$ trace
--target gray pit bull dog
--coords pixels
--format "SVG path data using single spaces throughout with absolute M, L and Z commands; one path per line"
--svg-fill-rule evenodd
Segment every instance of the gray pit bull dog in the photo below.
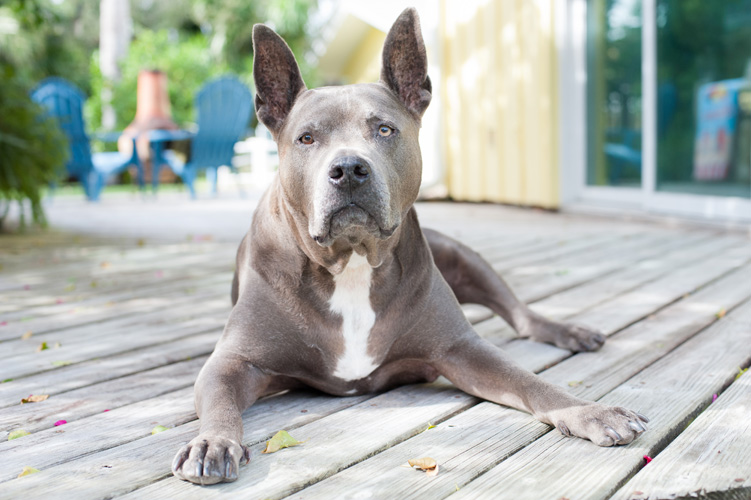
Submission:
M 432 97 L 426 55 L 416 12 L 410 8 L 401 14 L 388 34 L 383 51 L 381 79 L 378 83 L 307 89 L 291 50 L 275 32 L 263 25 L 255 25 L 253 33 L 257 115 L 272 133 L 279 149 L 279 173 L 256 209 L 250 230 L 239 247 L 232 289 L 233 309 L 217 346 L 199 375 L 195 386 L 196 408 L 201 421 L 200 434 L 177 452 L 172 468 L 176 477 L 202 485 L 237 480 L 240 463 L 249 460 L 249 451 L 243 444 L 242 412 L 262 396 L 306 385 L 334 395 L 352 395 L 380 391 L 397 385 L 433 381 L 441 374 L 462 390 L 479 397 L 528 412 L 568 436 L 578 436 L 603 446 L 629 443 L 645 430 L 646 417 L 632 411 L 581 400 L 516 365 L 503 351 L 479 337 L 462 313 L 459 303 L 480 303 L 492 309 L 524 336 L 575 351 L 594 350 L 601 346 L 605 337 L 590 329 L 548 321 L 527 308 L 477 253 L 436 231 L 421 230 L 414 207 L 420 184 L 422 163 L 417 137 L 422 116 Z

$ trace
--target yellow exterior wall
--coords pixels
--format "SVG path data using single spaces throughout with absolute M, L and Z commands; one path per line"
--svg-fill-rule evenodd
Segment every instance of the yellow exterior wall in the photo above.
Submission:
M 365 83 L 378 81 L 380 74 L 382 48 L 387 34 L 371 26 L 363 39 L 345 65 L 342 71 L 342 78 L 348 83 Z
M 554 0 L 441 0 L 442 86 L 443 119 L 445 130 L 446 181 L 450 196 L 455 200 L 487 201 L 554 208 L 558 207 L 558 81 L 554 26 Z

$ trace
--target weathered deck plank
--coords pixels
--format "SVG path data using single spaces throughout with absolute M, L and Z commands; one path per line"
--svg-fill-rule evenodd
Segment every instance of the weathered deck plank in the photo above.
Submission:
M 588 398 L 596 398 L 608 392 L 649 364 L 661 354 L 702 328 L 706 323 L 714 320 L 719 302 L 730 306 L 749 297 L 751 290 L 747 284 L 751 278 L 751 268 L 746 268 L 744 273 L 727 277 L 681 303 L 670 307 L 656 316 L 657 325 L 652 325 L 648 328 L 633 328 L 634 333 L 613 339 L 600 353 L 580 354 L 543 373 L 542 377 L 566 387 L 571 380 L 581 381 L 581 391 L 578 386 L 569 390 Z M 323 419 L 320 440 L 325 441 L 337 440 L 342 425 Z M 191 486 L 171 486 L 179 489 L 173 490 L 167 485 L 154 485 L 154 496 L 186 495 Z M 264 493 L 257 498 L 275 498 L 295 491 L 295 487 L 285 491 L 267 490 L 255 483 L 246 483 L 253 484 L 253 492 L 258 488 Z M 363 424 L 350 431 L 350 435 L 339 440 L 349 443 L 357 440 L 357 434 L 367 425 Z M 373 451 L 352 447 L 351 453 L 361 452 L 360 460 L 353 459 L 353 464 L 365 458 Z M 316 474 L 306 478 L 306 483 L 310 483 L 323 477 Z M 440 415 L 434 415 L 429 421 L 440 421 Z M 603 379 L 599 384 L 588 383 L 594 379 Z M 661 349 L 654 349 L 652 345 L 663 343 Z M 515 358 L 524 365 L 524 355 Z M 661 330 L 658 323 L 662 320 L 666 327 Z M 370 469 L 369 475 L 377 475 L 378 471 Z M 467 447 L 471 449 L 475 442 L 466 442 Z M 339 495 L 339 489 L 328 490 L 329 495 L 336 491 Z M 296 463 L 296 468 L 305 467 L 303 463 Z M 629 337 L 634 335 L 642 337 L 635 339 Z M 642 338 L 646 334 L 650 335 L 648 339 Z M 180 484 L 170 480 L 169 484 Z M 142 490 L 139 495 L 147 495 Z M 307 462 L 307 456 L 301 459 Z
M 550 317 L 589 324 L 611 335 L 601 352 L 578 354 L 521 339 L 501 320 L 484 308 L 467 304 L 465 312 L 481 333 L 498 344 L 525 367 L 581 396 L 638 408 L 652 418 L 651 429 L 630 446 L 604 450 L 584 441 L 566 439 L 526 414 L 473 398 L 453 389 L 446 381 L 356 398 L 334 398 L 312 392 L 295 392 L 261 400 L 244 415 L 245 440 L 255 455 L 237 483 L 202 489 L 173 479 L 168 468 L 175 451 L 198 432 L 191 391 L 195 375 L 218 338 L 230 308 L 228 294 L 236 244 L 209 242 L 154 243 L 122 238 L 14 237 L 0 243 L 0 380 L 12 373 L 14 381 L 0 385 L 0 429 L 23 427 L 33 433 L 17 440 L 0 442 L 0 499 L 43 496 L 58 498 L 142 498 L 236 496 L 252 498 L 393 498 L 496 497 L 499 491 L 512 498 L 604 498 L 618 490 L 627 499 L 636 485 L 654 496 L 690 491 L 681 477 L 695 462 L 682 462 L 680 457 L 712 452 L 712 437 L 718 435 L 728 461 L 748 461 L 747 449 L 722 428 L 748 433 L 731 414 L 748 401 L 732 397 L 742 387 L 735 383 L 708 409 L 726 416 L 715 419 L 701 416 L 685 432 L 683 428 L 732 378 L 738 367 L 750 360 L 751 247 L 747 238 L 708 230 L 677 229 L 639 223 L 615 224 L 608 221 L 471 205 L 461 213 L 426 204 L 427 218 L 446 224 L 444 231 L 475 246 L 535 310 Z M 281 427 L 308 441 L 300 447 L 270 455 L 260 455 L 261 444 Z M 694 485 L 710 493 L 734 486 L 715 473 L 717 458 L 706 453 Z M 435 479 L 399 466 L 407 459 L 427 455 L 437 459 L 442 468 Z M 19 406 L 19 399 L 30 394 L 51 394 L 47 401 Z M 15 479 L 23 465 L 41 468 L 41 473 Z M 654 488 L 657 477 L 678 475 L 660 491 Z M 653 463 L 640 471 L 643 454 L 659 454 Z M 150 430 L 159 423 L 171 429 L 151 437 Z M 42 340 L 61 348 L 35 352 Z M 75 361 L 69 366 L 52 366 L 55 360 Z M 51 425 L 62 417 L 69 422 L 59 428 Z M 31 339 L 19 339 L 27 331 L 34 333 Z M 438 426 L 423 433 L 429 422 Z
M 17 440 L 0 444 L 0 451 L 4 458 L 4 470 L 0 472 L 0 482 L 13 479 L 24 466 L 32 464 L 37 468 L 47 468 L 88 455 L 133 442 L 149 444 L 138 439 L 148 439 L 155 424 L 163 425 L 175 432 L 171 435 L 188 441 L 197 431 L 196 413 L 193 404 L 193 390 L 191 386 L 114 409 L 105 413 L 96 413 L 59 428 L 51 428 Z M 277 423 L 292 429 L 368 399 L 368 396 L 352 398 L 334 398 L 310 391 L 272 397 L 259 401 L 253 411 L 251 429 L 246 430 L 247 437 L 262 442 L 266 433 L 273 432 L 274 420 L 265 416 L 272 415 L 277 419 Z M 160 457 L 163 463 L 169 465 L 170 455 L 174 450 L 165 450 Z M 167 469 L 162 466 L 155 470 L 163 476 Z M 40 455 L 38 448 L 44 446 L 45 453 Z
M 100 357 L 21 378 L 10 383 L 0 384 L 0 408 L 19 404 L 19 395 L 38 394 L 46 394 L 50 396 L 114 379 L 192 358 L 210 354 L 222 330 L 212 330 L 208 332 L 180 338 L 179 342 L 166 342 L 132 351 L 116 354 L 110 357 Z
M 687 422 L 692 418 L 711 400 L 712 394 L 719 391 L 735 377 L 738 365 L 747 364 L 751 358 L 751 303 L 746 303 L 728 319 L 721 320 L 712 328 L 707 329 L 602 398 L 600 402 L 636 408 L 650 416 L 649 430 L 627 447 L 599 448 L 582 440 L 568 439 L 554 432 L 547 434 L 457 492 L 452 498 L 486 498 L 490 491 L 501 491 L 516 499 L 556 498 L 560 496 L 568 498 L 609 498 L 627 479 L 644 465 L 643 455 L 653 455 L 684 428 Z
M 5 408 L 0 416 L 0 431 L 8 431 L 19 428 L 32 432 L 51 428 L 57 420 L 76 420 L 87 416 L 163 394 L 192 385 L 198 372 L 205 362 L 206 355 L 191 360 L 179 362 L 63 393 L 52 397 L 41 403 L 29 403 Z
M 210 264 L 214 260 L 225 261 L 231 269 L 233 262 L 233 254 L 225 245 L 213 251 L 203 250 L 199 247 L 192 250 L 181 250 L 177 252 L 171 252 L 166 248 L 164 254 L 160 255 L 161 246 L 147 251 L 135 251 L 122 254 L 113 250 L 103 251 L 99 258 L 90 258 L 83 262 L 60 266 L 55 265 L 48 273 L 39 273 L 40 264 L 15 272 L 11 266 L 8 273 L 4 272 L 3 287 L 16 290 L 12 297 L 30 297 L 40 293 L 63 293 L 70 284 L 78 280 L 102 280 L 106 282 L 107 278 L 116 275 L 121 282 L 138 281 L 158 271 L 168 274 L 173 270 L 183 271 L 191 266 Z
M 12 379 L 57 369 L 60 362 L 67 363 L 75 363 L 117 353 L 123 350 L 123 338 L 127 338 L 128 347 L 134 349 L 181 338 L 194 334 L 215 330 L 222 327 L 229 311 L 225 298 L 216 298 L 213 304 L 206 304 L 207 314 L 201 317 L 188 319 L 174 323 L 152 324 L 140 329 L 137 322 L 131 322 L 109 330 L 106 325 L 94 325 L 92 333 L 79 341 L 61 338 L 61 348 L 54 348 L 48 340 L 50 348 L 37 353 L 33 345 L 29 345 L 28 354 L 19 354 L 3 361 L 1 374 L 4 379 L 8 378 Z M 215 317 L 209 314 L 213 311 L 227 311 Z M 96 331 L 111 333 L 105 336 L 96 336 Z
M 590 269 L 582 276 L 576 276 L 566 281 L 559 280 L 557 272 L 539 271 L 540 265 L 528 268 L 526 278 L 515 281 L 511 273 L 502 273 L 503 277 L 509 282 L 515 294 L 523 301 L 532 303 L 541 301 L 548 297 L 583 286 L 611 273 L 615 269 L 620 269 L 647 257 L 652 257 L 673 247 L 676 242 L 665 237 L 660 240 L 646 239 L 652 245 L 645 245 L 644 237 L 639 241 L 633 242 L 637 247 L 627 246 L 634 251 L 613 253 L 608 245 L 603 251 L 589 254 L 586 258 L 578 258 L 567 254 L 545 260 L 546 270 L 550 267 L 571 269 L 575 270 L 588 265 L 592 260 L 599 261 L 606 260 L 609 265 L 595 269 Z M 493 319 L 493 323 L 479 326 L 483 333 L 487 332 L 489 340 L 493 340 L 491 332 L 501 333 L 505 324 L 498 318 L 493 318 L 493 312 L 482 306 L 470 304 L 463 306 L 465 313 L 473 324 Z M 509 327 L 497 341 L 504 342 L 515 335 Z M 504 260 L 490 261 L 491 265 L 501 265 Z M 675 238 L 680 242 L 683 238 Z
M 664 288 L 674 288 L 670 272 L 677 270 L 699 271 L 702 276 L 708 274 L 703 271 L 704 259 L 732 246 L 746 247 L 741 243 L 733 243 L 723 240 L 721 245 L 714 241 L 700 242 L 688 249 L 674 247 L 698 242 L 689 238 L 676 240 L 676 244 L 665 247 L 659 246 L 654 250 L 659 254 L 638 262 L 643 265 L 628 266 L 605 279 L 595 280 L 530 304 L 533 310 L 550 318 L 588 324 L 594 328 L 610 333 L 642 317 L 644 310 L 651 312 L 649 305 L 657 309 L 678 297 L 669 294 Z M 475 325 L 478 332 L 493 343 L 500 345 L 518 336 L 504 321 L 497 317 Z M 622 304 L 631 302 L 634 296 L 648 296 L 656 300 L 640 304 L 645 308 L 637 315 L 620 310 Z M 702 277 L 696 276 L 691 283 L 703 284 Z M 611 310 L 608 315 L 599 314 L 600 308 Z M 727 268 L 720 262 L 720 274 Z M 681 294 L 689 293 L 684 289 L 679 289 Z M 604 316 L 607 321 L 598 322 Z
M 246 498 L 262 499 L 283 497 L 321 479 L 421 432 L 432 422 L 438 422 L 473 405 L 478 400 L 447 385 L 443 387 L 435 383 L 428 387 L 413 386 L 396 389 L 297 429 L 295 436 L 307 442 L 295 450 L 285 450 L 274 455 L 257 454 L 238 481 L 220 490 L 199 490 L 182 481 L 161 481 L 133 493 L 133 498 L 146 499 L 178 496 L 201 499 L 215 497 L 241 491 Z M 368 428 L 378 432 L 364 432 Z
M 64 288 L 54 289 L 45 285 L 42 289 L 30 289 L 15 296 L 4 294 L 8 299 L 4 307 L 9 311 L 1 312 L 9 323 L 26 318 L 57 314 L 66 307 L 77 307 L 100 303 L 105 295 L 109 301 L 117 302 L 132 298 L 154 295 L 177 288 L 182 284 L 186 288 L 192 286 L 191 281 L 205 281 L 217 275 L 226 276 L 231 267 L 226 263 L 203 266 L 200 270 L 191 269 L 185 272 L 179 269 L 154 271 L 138 276 L 131 276 L 127 279 L 121 279 L 119 274 L 109 275 L 103 279 L 83 276 L 66 283 Z
M 79 305 L 70 303 L 57 306 L 55 313 L 42 315 L 38 317 L 30 316 L 15 322 L 9 321 L 0 334 L 0 341 L 15 340 L 28 331 L 37 334 L 71 329 L 74 327 L 86 325 L 113 318 L 122 318 L 162 309 L 165 301 L 173 301 L 182 298 L 195 301 L 206 295 L 224 293 L 226 299 L 229 294 L 229 286 L 227 282 L 231 282 L 231 274 L 218 274 L 205 279 L 174 285 L 166 289 L 157 289 L 152 297 L 147 293 L 140 296 L 134 294 L 119 301 L 111 300 L 97 300 Z
M 28 494 L 29 488 L 44 491 L 56 499 L 109 498 L 127 493 L 170 475 L 169 465 L 177 449 L 198 434 L 198 421 L 193 421 L 168 431 L 144 437 L 115 448 L 103 449 L 97 453 L 89 455 L 46 469 L 44 473 L 15 479 L 0 486 L 0 499 L 13 499 Z M 281 426 L 292 431 L 303 425 L 367 400 L 365 396 L 344 398 L 304 392 L 269 398 L 259 401 L 244 414 L 245 432 L 245 444 L 256 448 L 271 437 Z M 255 448 L 254 456 L 260 452 Z
M 664 450 L 646 467 L 642 469 L 614 495 L 613 500 L 631 499 L 640 500 L 671 498 L 688 498 L 706 496 L 710 493 L 723 493 L 723 498 L 734 499 L 751 498 L 751 418 L 751 375 L 746 374 L 737 380 L 708 407 Z M 735 315 L 731 315 L 728 321 L 742 321 Z M 746 317 L 745 329 L 751 325 L 751 317 Z

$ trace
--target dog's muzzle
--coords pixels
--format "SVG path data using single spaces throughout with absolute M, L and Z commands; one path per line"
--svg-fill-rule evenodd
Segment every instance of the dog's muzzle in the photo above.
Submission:
M 343 155 L 335 158 L 330 164 L 320 185 L 315 202 L 315 220 L 312 224 L 310 234 L 319 245 L 330 246 L 336 238 L 345 237 L 355 241 L 367 234 L 380 238 L 387 238 L 395 231 L 399 221 L 390 216 L 388 187 L 378 179 L 370 162 L 359 155 Z

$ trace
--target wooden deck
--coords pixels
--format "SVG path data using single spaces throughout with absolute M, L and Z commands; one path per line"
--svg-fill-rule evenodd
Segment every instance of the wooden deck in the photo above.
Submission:
M 473 305 L 465 309 L 479 333 L 510 352 L 519 363 L 577 395 L 638 410 L 651 418 L 649 430 L 628 447 L 600 448 L 583 440 L 567 438 L 526 414 L 473 398 L 445 383 L 402 387 L 383 394 L 343 398 L 312 392 L 289 393 L 263 399 L 245 413 L 245 441 L 253 454 L 236 483 L 201 488 L 173 478 L 169 466 L 177 449 L 197 434 L 198 426 L 193 406 L 192 383 L 218 337 L 230 310 L 229 289 L 236 245 L 206 239 L 167 243 L 131 238 L 96 238 L 58 234 L 0 237 L 0 458 L 0 498 L 94 499 L 99 498 L 292 498 L 296 499 L 381 498 L 638 499 L 699 497 L 751 499 L 751 373 L 736 377 L 751 362 L 751 241 L 743 235 L 704 229 L 684 229 L 493 207 L 429 204 L 419 207 L 425 223 L 471 242 L 539 313 L 597 327 L 610 337 L 600 352 L 577 354 L 520 339 L 498 318 Z M 282 428 L 305 444 L 272 454 L 261 454 L 265 441 Z M 426 456 L 437 459 L 440 472 L 434 477 L 401 466 L 409 459 Z M 43 402 L 20 404 L 29 394 L 50 396 Z M 7 441 L 8 431 L 27 430 L 31 435 Z M 17 478 L 26 466 L 42 472 Z M 151 435 L 157 424 L 170 430 Z

